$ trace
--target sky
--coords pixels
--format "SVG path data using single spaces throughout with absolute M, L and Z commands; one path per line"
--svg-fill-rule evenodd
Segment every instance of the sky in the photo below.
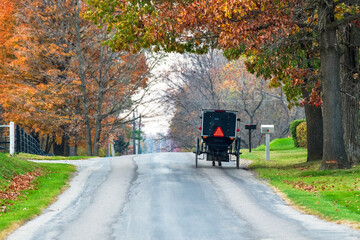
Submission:
M 152 71 L 153 79 L 154 83 L 151 87 L 145 99 L 145 103 L 140 106 L 138 112 L 148 117 L 143 118 L 142 122 L 143 127 L 142 129 L 147 135 L 166 134 L 169 128 L 169 123 L 172 116 L 171 112 L 167 111 L 163 103 L 159 103 L 153 100 L 165 94 L 167 88 L 167 84 L 159 79 L 159 75 L 163 72 L 169 69 L 171 65 L 183 59 L 181 54 L 173 53 L 169 53 L 167 57 L 162 58 L 155 68 Z

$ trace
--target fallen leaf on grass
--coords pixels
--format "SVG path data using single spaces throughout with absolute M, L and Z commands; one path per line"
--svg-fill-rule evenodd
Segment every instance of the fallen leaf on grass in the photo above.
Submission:
M 8 187 L 6 187 L 2 190 L 0 190 L 0 200 L 16 200 L 23 190 L 31 189 L 32 188 L 32 184 L 31 184 L 34 179 L 40 175 L 38 172 L 34 171 L 23 175 L 18 175 L 13 178 Z
M 318 192 L 318 191 L 315 186 L 308 184 L 306 184 L 306 183 L 302 181 L 297 181 L 295 182 L 287 181 L 288 180 L 284 181 L 286 183 L 290 185 L 292 185 L 293 188 L 304 190 L 310 192 Z

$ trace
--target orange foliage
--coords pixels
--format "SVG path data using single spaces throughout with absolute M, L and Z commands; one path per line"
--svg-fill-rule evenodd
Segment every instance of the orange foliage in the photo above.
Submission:
M 14 9 L 14 1 L 6 0 L 2 0 L 0 3 L 0 46 L 1 44 L 2 46 L 9 36 L 10 25 L 12 24 L 12 20 Z
M 195 29 L 195 37 L 203 37 L 209 32 L 218 37 L 218 40 L 223 49 L 237 48 L 242 44 L 249 46 L 257 46 L 272 39 L 274 36 L 278 36 L 284 34 L 288 34 L 292 29 L 291 15 L 287 10 L 287 5 L 292 1 L 280 1 L 277 3 L 268 0 L 262 1 L 244 0 L 246 1 L 232 1 L 212 0 L 208 1 L 196 0 L 183 8 L 177 19 L 180 28 L 184 32 L 191 29 Z
M 24 8 L 18 8 L 18 14 L 26 20 L 17 19 L 13 34 L 9 38 L 3 45 L 9 49 L 9 55 L 5 61 L 4 66 L 6 71 L 2 76 L 4 85 L 0 93 L 0 102 L 6 112 L 2 115 L 6 121 L 13 121 L 33 131 L 38 132 L 43 135 L 58 133 L 59 136 L 63 133 L 60 127 L 64 125 L 68 118 L 67 114 L 58 114 L 60 109 L 64 108 L 66 104 L 66 97 L 69 96 L 69 90 L 73 89 L 70 82 L 59 82 L 59 78 L 63 73 L 59 69 L 59 62 L 64 61 L 67 56 L 63 49 L 51 42 L 49 36 L 51 33 L 45 31 L 39 27 L 40 23 L 32 18 L 33 12 L 29 10 L 38 2 L 34 1 L 28 5 L 20 5 Z
M 76 30 L 72 22 L 78 13 L 74 13 L 73 1 L 62 1 L 63 6 L 48 4 L 41 0 L 24 0 L 17 12 L 20 17 L 15 20 L 11 34 L 0 36 L 0 44 L 3 44 L 9 55 L 5 57 L 1 56 L 4 63 L 5 72 L 0 72 L 0 79 L 2 79 L 2 87 L 0 91 L 0 103 L 5 111 L 2 116 L 7 121 L 13 121 L 29 130 L 34 131 L 41 135 L 49 135 L 55 138 L 57 143 L 61 143 L 63 134 L 70 136 L 77 135 L 79 143 L 83 140 L 85 133 L 83 105 L 82 104 L 83 94 L 81 87 L 79 56 L 75 45 L 76 39 Z M 108 48 L 101 45 L 99 38 L 103 32 L 90 22 L 80 18 L 81 36 L 81 43 L 84 47 L 80 50 L 86 62 L 85 76 L 86 94 L 89 100 L 90 118 L 92 127 L 97 116 L 104 121 L 108 129 L 116 120 L 120 110 L 131 107 L 131 96 L 147 85 L 147 80 L 146 76 L 148 69 L 145 56 L 141 54 L 113 53 Z M 0 29 L 6 28 L 9 33 L 9 26 L 1 24 L 8 21 L 2 20 L 11 18 L 12 11 L 8 11 L 0 16 Z M 1 4 L 9 3 L 8 9 L 14 6 L 7 0 Z M 73 138 L 70 142 L 75 143 Z
M 203 0 L 185 1 L 181 0 L 165 1 L 155 1 L 150 3 L 151 8 L 141 1 L 128 1 L 120 0 L 109 3 L 113 8 L 99 0 L 88 0 L 94 6 L 93 11 L 88 14 L 91 19 L 98 21 L 107 21 L 112 27 L 116 26 L 119 33 L 112 44 L 115 49 L 132 49 L 136 52 L 140 47 L 148 47 L 155 44 L 155 51 L 160 44 L 169 51 L 183 52 L 190 49 L 197 50 L 210 46 L 217 46 L 224 50 L 238 49 L 244 44 L 249 47 L 258 47 L 263 43 L 271 41 L 274 37 L 285 36 L 298 30 L 292 19 L 292 12 L 291 8 L 297 2 L 293 0 L 279 1 L 265 0 L 261 1 L 249 0 L 238 1 L 232 0 Z M 124 27 L 130 27 L 130 31 L 124 32 Z M 130 25 L 135 15 L 137 21 Z
M 8 47 L 6 43 L 10 37 L 13 31 L 13 26 L 14 22 L 13 17 L 14 9 L 16 1 L 5 0 L 1 0 L 3 1 L 0 1 L 0 72 L 3 68 L 3 64 L 4 60 L 7 56 L 8 51 L 9 51 Z

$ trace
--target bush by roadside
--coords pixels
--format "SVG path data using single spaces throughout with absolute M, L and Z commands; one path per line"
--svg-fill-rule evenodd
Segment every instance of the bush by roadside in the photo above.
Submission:
M 299 124 L 296 129 L 296 134 L 297 138 L 298 146 L 299 147 L 307 148 L 307 131 L 306 122 L 303 122 Z
M 303 122 L 307 122 L 306 121 L 305 119 L 299 119 L 292 121 L 290 124 L 290 132 L 294 142 L 295 147 L 299 147 L 298 142 L 297 136 L 296 133 L 297 126 Z

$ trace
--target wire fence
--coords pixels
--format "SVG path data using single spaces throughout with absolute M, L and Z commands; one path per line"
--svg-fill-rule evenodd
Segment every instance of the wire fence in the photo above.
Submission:
M 41 147 L 39 141 L 29 134 L 22 128 L 18 126 L 16 126 L 16 135 L 15 139 L 16 153 L 26 153 L 40 155 L 52 155 L 54 154 L 49 154 L 44 152 Z
M 8 127 L 3 126 L 1 127 L 0 128 L 0 152 L 7 152 L 9 151 L 10 139 Z

